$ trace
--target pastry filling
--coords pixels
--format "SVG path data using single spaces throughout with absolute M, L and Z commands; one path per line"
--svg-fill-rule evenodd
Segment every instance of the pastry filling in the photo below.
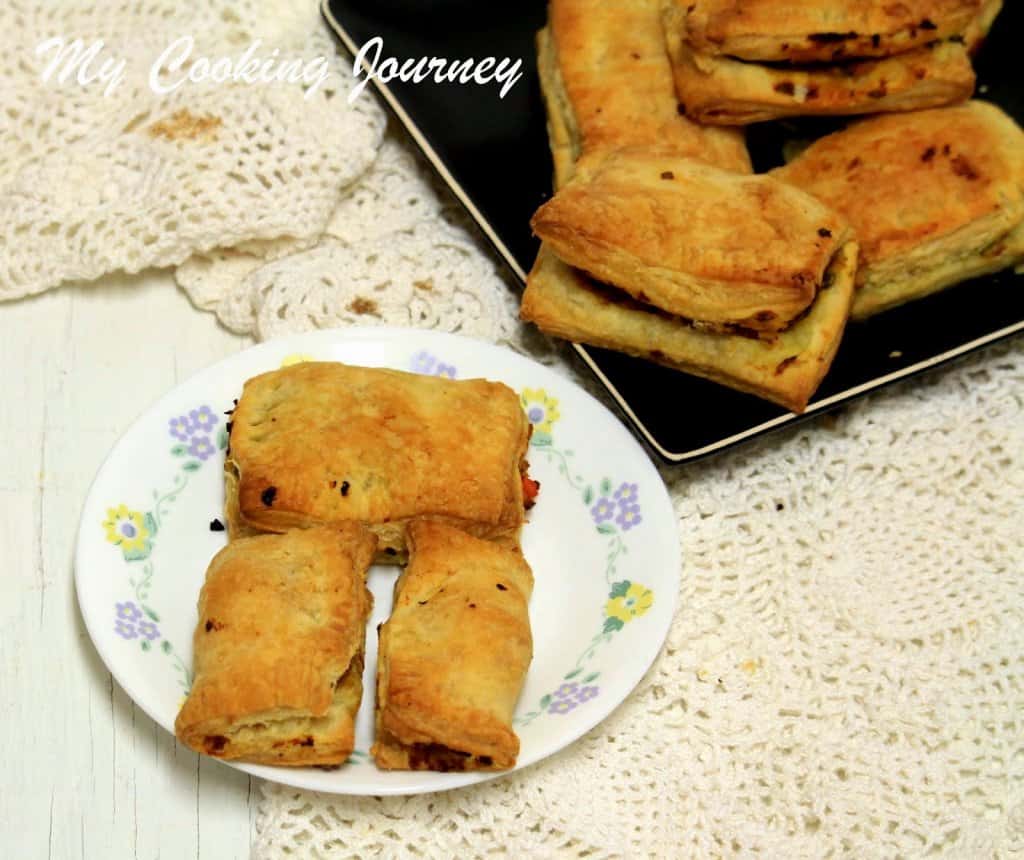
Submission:
M 522 477 L 524 509 L 529 510 L 535 505 L 540 488 L 540 482 L 535 480 L 524 474 Z
M 408 746 L 409 764 L 412 769 L 427 769 L 441 772 L 462 771 L 472 764 L 481 767 L 488 767 L 493 765 L 493 759 L 489 756 L 474 756 L 468 752 L 452 749 L 441 744 L 433 743 L 416 743 Z
M 521 478 L 522 486 L 523 505 L 525 510 L 530 510 L 535 504 L 540 488 L 540 482 L 533 479 L 528 475 L 529 467 L 529 463 L 523 456 L 519 463 L 519 470 Z M 529 441 L 532 437 L 534 428 L 532 423 L 528 425 L 527 440 L 527 446 L 529 445 Z

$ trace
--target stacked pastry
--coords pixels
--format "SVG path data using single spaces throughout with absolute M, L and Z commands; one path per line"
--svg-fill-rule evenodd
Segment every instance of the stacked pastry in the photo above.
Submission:
M 867 119 L 819 140 L 772 176 L 803 189 L 834 206 L 850 220 L 862 247 L 852 314 L 858 320 L 972 278 L 1015 266 L 1024 261 L 1024 131 L 995 105 L 973 100 L 961 106 Z
M 523 298 L 522 315 L 550 333 L 644 357 L 763 397 L 797 411 L 802 410 L 829 367 L 844 328 L 852 299 L 857 253 L 847 221 L 808 194 L 775 179 L 735 174 L 652 148 L 627 148 L 608 155 L 583 156 L 571 181 L 533 217 L 533 229 L 545 241 Z
M 550 334 L 650 359 L 802 412 L 829 369 L 849 317 L 858 318 L 1021 261 L 1024 135 L 1012 120 L 992 105 L 975 102 L 928 110 L 915 109 L 965 100 L 975 85 L 968 51 L 977 48 L 1001 7 L 999 0 L 780 3 L 757 0 L 674 0 L 613 4 L 590 0 L 550 0 L 548 25 L 538 36 L 539 65 L 556 173 L 556 195 L 535 214 L 530 226 L 543 242 L 524 295 L 521 315 Z M 765 175 L 751 177 L 748 159 L 737 156 L 741 130 L 724 126 L 796 114 L 842 114 L 890 111 L 820 140 L 789 165 Z
M 556 188 L 564 184 L 572 175 L 574 163 L 584 153 L 610 152 L 625 146 L 656 144 L 673 152 L 736 172 L 750 173 L 752 168 L 741 130 L 705 127 L 682 117 L 673 90 L 672 73 L 665 52 L 659 0 L 634 0 L 610 3 L 605 0 L 551 0 L 548 26 L 537 35 L 539 77 L 547 109 L 549 137 L 554 161 Z
M 538 37 L 539 62 L 559 193 L 535 215 L 532 227 L 544 242 L 526 288 L 521 315 L 551 334 L 644 357 L 761 396 L 798 411 L 804 407 L 830 365 L 849 312 L 857 256 L 847 222 L 817 200 L 770 177 L 753 177 L 740 130 L 702 127 L 681 114 L 666 53 L 659 0 L 609 4 L 598 0 L 551 0 L 548 26 Z
M 1001 4 L 983 0 L 832 0 L 828 2 L 781 3 L 773 0 L 666 0 L 664 16 L 665 32 L 678 93 L 688 116 L 706 124 L 738 125 L 789 116 L 815 114 L 858 114 L 917 110 L 963 101 L 974 91 L 975 77 L 968 49 L 982 38 Z
M 530 429 L 517 395 L 504 385 L 480 380 L 460 381 L 330 363 L 302 363 L 248 380 L 233 413 L 225 469 L 230 543 L 211 561 L 199 602 L 199 621 L 194 635 L 195 681 L 176 722 L 176 734 L 191 747 L 214 757 L 284 765 L 341 765 L 353 750 L 355 717 L 361 701 L 365 628 L 371 605 L 365 577 L 372 561 L 409 563 L 396 585 L 394 611 L 379 633 L 375 759 L 382 769 L 493 770 L 514 767 L 519 747 L 511 717 L 533 653 L 527 608 L 534 578 L 518 544 L 519 532 L 538 485 L 527 477 L 525 455 Z

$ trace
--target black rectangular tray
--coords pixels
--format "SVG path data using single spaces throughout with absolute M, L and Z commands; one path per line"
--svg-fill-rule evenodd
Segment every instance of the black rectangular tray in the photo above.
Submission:
M 351 55 L 376 35 L 383 39 L 382 58 L 417 59 L 422 57 L 522 59 L 522 79 L 500 100 L 497 85 L 374 82 L 376 88 L 518 278 L 524 282 L 539 247 L 528 226 L 531 215 L 551 195 L 552 167 L 535 61 L 534 37 L 545 21 L 546 3 L 532 0 L 511 5 L 461 0 L 322 0 L 325 20 Z M 575 351 L 606 388 L 643 439 L 664 460 L 678 463 L 694 460 L 781 426 L 791 424 L 1024 330 L 1024 284 L 1011 270 L 975 280 L 860 323 L 850 323 L 832 369 L 802 417 L 755 398 L 636 358 L 579 344 Z M 1024 31 L 1024 4 L 1008 3 L 977 60 L 980 97 L 997 103 L 1020 122 L 1024 121 L 1024 75 L 1016 57 L 1016 35 Z M 841 125 L 828 119 L 757 124 L 748 130 L 748 143 L 758 172 L 782 163 L 782 145 L 789 138 L 818 136 Z

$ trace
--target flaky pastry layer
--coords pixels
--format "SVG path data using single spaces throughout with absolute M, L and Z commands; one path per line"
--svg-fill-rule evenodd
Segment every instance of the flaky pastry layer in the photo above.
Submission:
M 376 741 L 371 752 L 378 766 L 387 769 L 476 770 L 505 770 L 515 765 L 520 743 L 512 727 L 512 715 L 533 654 L 528 608 L 534 576 L 520 551 L 485 542 L 440 523 L 422 519 L 410 526 L 410 564 L 396 583 L 394 608 L 388 621 L 380 628 L 377 671 Z
M 243 530 L 281 531 L 323 523 L 361 522 L 379 537 L 381 561 L 401 561 L 405 552 L 405 532 L 412 518 L 429 514 L 487 539 L 515 541 L 524 520 L 521 474 L 530 428 L 517 394 L 504 385 L 480 379 L 458 380 L 326 362 L 304 362 L 248 380 L 233 415 L 226 479 L 226 514 L 233 534 Z
M 852 315 L 862 318 L 971 278 L 1017 264 L 1024 252 L 1024 133 L 1010 117 L 993 105 L 977 100 L 961 106 L 867 119 L 815 142 L 791 163 L 772 172 L 775 177 L 804 189 L 844 214 L 854 228 L 861 246 L 861 263 Z
M 528 280 L 520 315 L 552 335 L 641 357 L 767 399 L 795 412 L 803 411 L 830 367 L 841 338 L 852 302 L 857 261 L 857 245 L 850 241 L 837 252 L 818 297 L 805 316 L 771 343 L 738 335 L 726 335 L 702 331 L 687 322 L 639 304 L 595 282 L 559 259 L 543 245 Z
M 749 61 L 832 62 L 852 58 L 887 57 L 921 47 L 931 42 L 962 35 L 979 14 L 983 0 L 833 0 L 826 2 L 807 2 L 803 0 L 667 0 L 666 6 L 674 12 L 683 29 L 683 36 L 698 53 L 728 56 Z
M 912 111 L 960 102 L 972 96 L 976 77 L 963 40 L 941 42 L 883 59 L 858 61 L 829 66 L 780 67 L 737 60 L 729 57 L 696 53 L 682 38 L 670 15 L 666 23 L 666 35 L 677 94 L 689 118 L 712 125 L 740 125 L 798 115 L 839 115 Z
M 739 175 L 650 147 L 634 147 L 607 154 L 587 154 L 579 161 L 574 178 L 533 216 L 532 229 L 560 259 L 604 282 L 624 290 L 639 301 L 709 326 L 734 326 L 749 330 L 775 333 L 788 327 L 814 300 L 830 260 L 851 235 L 845 219 L 807 193 L 770 177 Z
M 354 744 L 354 722 L 361 698 L 365 625 L 373 599 L 366 588 L 366 573 L 376 550 L 376 539 L 363 526 L 349 523 L 336 528 L 315 528 L 233 541 L 211 560 L 197 606 L 199 617 L 194 636 L 194 682 L 176 721 L 175 734 L 190 748 L 217 758 L 290 766 L 342 764 L 349 756 Z
M 556 170 L 556 187 L 564 184 L 572 173 L 573 162 L 583 153 L 606 152 L 625 146 L 651 144 L 736 172 L 751 173 L 751 164 L 741 131 L 700 126 L 680 115 L 661 27 L 659 0 L 638 0 L 628 3 L 609 3 L 604 0 L 551 0 L 548 26 L 537 35 L 538 67 L 548 115 L 549 137 Z

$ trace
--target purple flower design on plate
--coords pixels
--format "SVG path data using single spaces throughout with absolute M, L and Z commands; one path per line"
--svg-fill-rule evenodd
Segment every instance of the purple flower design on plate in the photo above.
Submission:
M 545 415 L 544 410 L 539 406 L 534 406 L 529 409 L 527 415 L 528 419 L 531 424 L 539 424 L 544 419 Z
M 207 433 L 213 429 L 218 423 L 218 418 L 208 405 L 202 405 L 198 409 L 190 411 L 189 416 L 192 431 Z
M 621 504 L 619 514 L 614 521 L 621 527 L 623 531 L 627 531 L 642 522 L 640 506 L 636 504 L 632 505 L 625 504 Z
M 195 435 L 188 449 L 188 453 L 202 461 L 206 461 L 214 452 L 214 447 L 207 436 L 201 435 Z
M 138 633 L 150 641 L 154 640 L 160 637 L 160 633 L 158 627 L 153 622 L 147 621 L 142 621 L 138 623 Z
M 439 362 L 434 373 L 435 376 L 442 377 L 446 377 L 452 379 L 456 377 L 457 370 L 455 366 L 446 364 Z
M 614 492 L 614 499 L 622 506 L 634 504 L 637 502 L 638 494 L 638 484 L 622 483 L 618 489 Z
M 435 357 L 426 352 L 421 350 L 414 355 L 410 364 L 410 368 L 413 372 L 428 375 L 433 373 L 437 361 Z
M 138 632 L 134 624 L 119 619 L 115 621 L 115 633 L 126 640 L 132 640 L 138 638 Z
M 577 701 L 581 704 L 594 698 L 599 694 L 599 687 L 590 685 L 579 688 L 576 697 Z
M 410 369 L 415 373 L 448 378 L 452 379 L 456 378 L 457 370 L 456 366 L 441 362 L 438 358 L 424 350 L 420 350 L 411 358 Z
M 554 714 L 565 714 L 576 708 L 578 703 L 574 701 L 566 699 L 559 699 L 551 702 L 548 708 L 548 712 Z
M 578 687 L 578 683 L 563 683 L 553 694 L 554 697 L 560 699 L 568 699 L 572 697 L 576 694 Z
M 189 420 L 185 415 L 172 417 L 168 422 L 169 432 L 171 436 L 183 442 L 188 440 L 191 432 L 191 424 Z
M 611 519 L 615 514 L 615 505 L 606 497 L 601 497 L 591 509 L 591 514 L 595 523 L 599 524 Z
M 118 619 L 122 619 L 128 622 L 134 622 L 142 618 L 142 612 L 134 602 L 129 601 L 122 603 L 116 603 L 116 615 Z

